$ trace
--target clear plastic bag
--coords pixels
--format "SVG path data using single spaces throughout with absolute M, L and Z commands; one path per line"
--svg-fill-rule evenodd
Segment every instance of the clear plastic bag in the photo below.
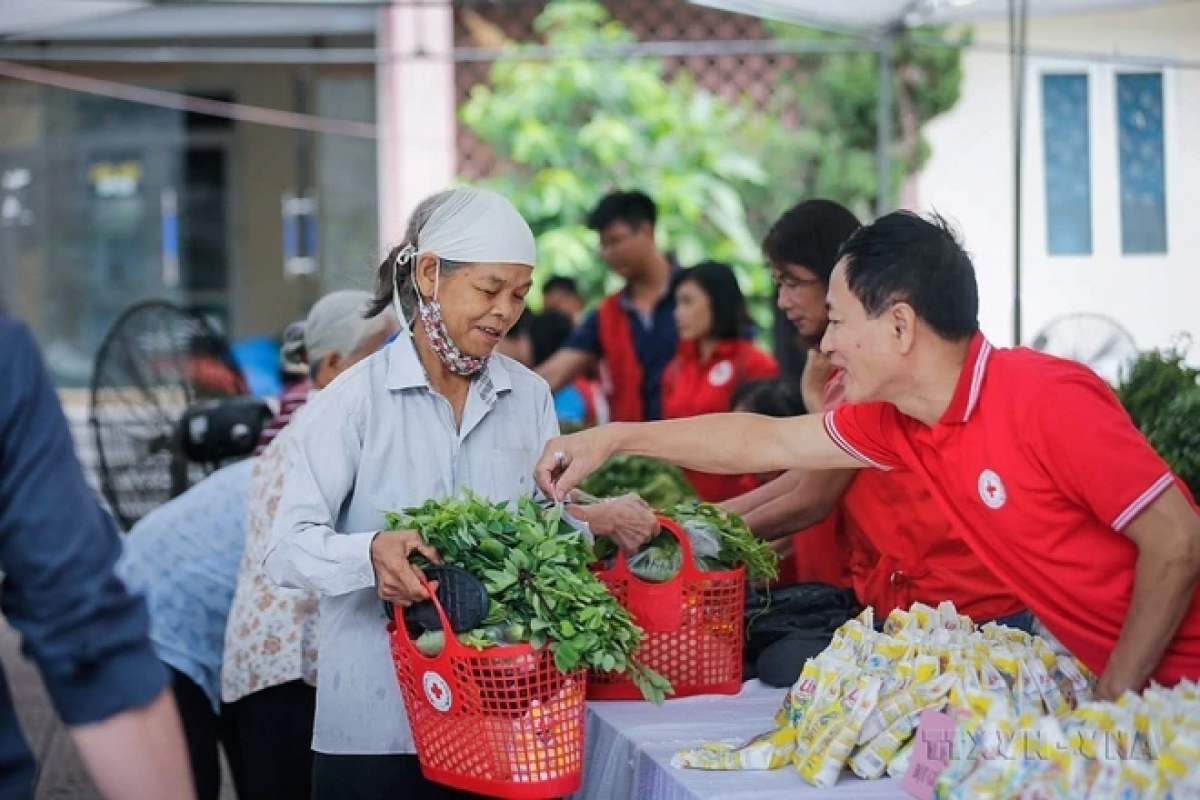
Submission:
M 628 567 L 634 576 L 651 583 L 662 583 L 670 580 L 678 574 L 682 565 L 682 549 L 676 537 L 670 531 L 663 531 L 639 552 L 627 558 Z M 711 571 L 728 569 L 719 560 L 721 540 L 719 532 L 710 524 L 698 520 L 687 523 L 684 528 L 693 552 L 694 562 L 700 570 Z

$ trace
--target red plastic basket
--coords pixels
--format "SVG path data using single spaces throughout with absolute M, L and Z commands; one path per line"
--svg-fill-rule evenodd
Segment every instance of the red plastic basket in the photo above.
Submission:
M 504 646 L 477 650 L 464 646 L 449 632 L 442 653 L 434 658 L 422 655 L 408 635 L 401 616 L 388 625 L 391 651 L 422 770 L 429 780 L 467 791 L 499 798 L 534 800 L 570 795 L 581 787 L 584 751 L 586 672 L 582 668 L 567 675 L 558 670 L 548 649 L 534 650 L 530 645 Z M 449 621 L 435 597 L 434 601 L 444 630 L 450 632 Z
M 611 569 L 597 571 L 597 576 L 646 633 L 636 658 L 665 677 L 674 685 L 673 698 L 707 694 L 736 694 L 742 689 L 743 621 L 745 594 L 745 568 L 722 571 L 703 571 L 695 565 L 689 539 L 674 521 L 660 516 L 661 525 L 680 541 L 682 564 L 680 572 L 667 583 L 647 583 L 630 572 L 624 554 L 619 552 Z M 642 694 L 625 675 L 593 671 L 588 676 L 587 697 L 594 700 L 642 700 Z

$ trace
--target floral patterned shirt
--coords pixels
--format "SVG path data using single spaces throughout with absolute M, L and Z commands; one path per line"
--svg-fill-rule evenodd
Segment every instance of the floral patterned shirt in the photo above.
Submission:
M 318 631 L 318 596 L 313 592 L 279 587 L 264 574 L 262 564 L 268 548 L 270 532 L 288 468 L 289 456 L 288 442 L 296 425 L 290 424 L 279 433 L 256 461 L 250 480 L 245 547 L 238 574 L 237 585 L 225 632 L 224 657 L 221 676 L 221 694 L 223 702 L 230 703 L 258 691 L 300 679 L 315 687 L 316 680 Z M 302 408 L 292 422 L 304 413 Z

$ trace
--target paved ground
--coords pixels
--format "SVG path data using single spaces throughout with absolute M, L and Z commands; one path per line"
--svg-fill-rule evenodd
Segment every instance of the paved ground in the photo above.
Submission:
M 0 619 L 0 657 L 26 738 L 35 753 L 41 766 L 41 776 L 35 800 L 102 800 L 83 767 L 70 736 L 54 715 L 36 670 L 20 656 L 18 635 Z M 220 800 L 235 800 L 235 795 L 230 787 L 226 786 Z

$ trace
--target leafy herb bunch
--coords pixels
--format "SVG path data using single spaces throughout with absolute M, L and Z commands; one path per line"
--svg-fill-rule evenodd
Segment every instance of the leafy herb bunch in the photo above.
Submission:
M 429 501 L 422 506 L 385 514 L 392 529 L 417 529 L 446 563 L 468 570 L 483 582 L 491 599 L 485 626 L 503 625 L 528 634 L 528 642 L 535 648 L 549 647 L 559 671 L 569 672 L 580 667 L 628 674 L 647 699 L 660 704 L 672 690 L 669 681 L 633 658 L 644 633 L 588 568 L 594 557 L 583 536 L 561 520 L 557 509 L 544 510 L 529 498 L 520 499 L 514 512 L 507 503 L 492 503 L 469 492 L 464 497 Z
M 747 578 L 752 581 L 771 580 L 778 579 L 779 556 L 766 542 L 754 536 L 740 516 L 715 504 L 703 502 L 685 502 L 677 505 L 666 514 L 688 532 L 694 534 L 700 531 L 718 535 L 720 543 L 719 561 L 731 567 L 745 565 Z

